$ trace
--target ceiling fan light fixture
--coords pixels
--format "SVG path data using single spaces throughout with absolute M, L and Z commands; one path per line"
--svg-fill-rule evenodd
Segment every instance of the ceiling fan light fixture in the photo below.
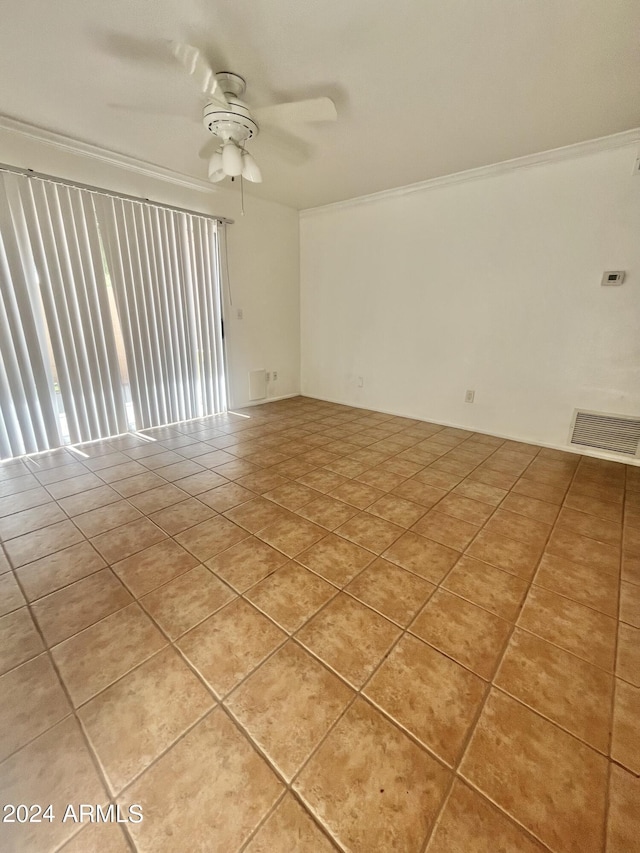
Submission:
M 233 141 L 227 141 L 223 147 L 222 152 L 222 167 L 226 175 L 233 177 L 240 176 L 243 170 L 243 165 L 241 151 Z
M 210 181 L 216 182 L 223 179 L 226 175 L 223 169 L 223 163 L 221 151 L 217 150 L 211 157 L 208 168 L 208 176 Z
M 262 177 L 261 172 L 254 158 L 249 152 L 243 150 L 242 157 L 242 177 L 249 181 L 258 183 L 262 182 Z

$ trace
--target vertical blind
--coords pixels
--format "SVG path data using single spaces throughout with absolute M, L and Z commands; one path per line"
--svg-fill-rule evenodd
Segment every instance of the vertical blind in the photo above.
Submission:
M 226 407 L 221 326 L 221 268 L 216 220 L 9 172 L 0 172 L 0 458 L 4 458 L 87 441 L 123 432 L 221 412 Z

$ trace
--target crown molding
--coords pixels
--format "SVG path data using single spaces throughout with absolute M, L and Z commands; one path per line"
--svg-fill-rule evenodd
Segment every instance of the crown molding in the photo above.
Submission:
M 622 132 L 496 163 L 429 179 L 416 183 L 302 210 L 298 213 L 302 218 L 325 212 L 363 205 L 387 199 L 400 197 L 414 193 L 496 176 L 520 169 L 556 163 L 600 152 L 629 146 L 640 142 L 640 127 Z
M 0 115 L 0 129 L 45 144 L 62 151 L 98 160 L 113 166 L 148 177 L 159 179 L 190 189 L 214 194 L 218 189 L 209 182 L 127 155 L 111 151 L 100 146 L 75 139 L 59 133 L 24 122 L 5 115 Z

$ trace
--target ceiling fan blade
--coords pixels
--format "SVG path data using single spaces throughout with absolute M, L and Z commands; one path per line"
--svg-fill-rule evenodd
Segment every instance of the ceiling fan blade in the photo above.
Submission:
M 212 137 L 202 146 L 198 153 L 199 158 L 205 160 L 209 160 L 221 144 L 221 140 L 216 137 Z
M 287 125 L 314 122 L 328 122 L 337 120 L 337 113 L 335 105 L 331 99 L 327 97 L 314 98 L 259 108 L 252 110 L 252 114 L 259 124 L 280 125 Z
M 198 48 L 188 44 L 175 41 L 170 41 L 170 46 L 172 53 L 185 69 L 190 76 L 192 76 L 201 93 L 210 99 L 214 99 L 227 108 L 228 102 L 218 82 L 216 75 L 202 55 Z

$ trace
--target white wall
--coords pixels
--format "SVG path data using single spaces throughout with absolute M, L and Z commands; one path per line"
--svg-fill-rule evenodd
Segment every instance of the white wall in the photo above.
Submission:
M 109 162 L 59 148 L 12 131 L 0 128 L 0 162 L 197 211 L 229 217 L 235 221 L 228 229 L 229 267 L 233 306 L 225 304 L 225 323 L 231 408 L 245 406 L 249 397 L 248 370 L 263 368 L 278 371 L 278 381 L 269 385 L 269 397 L 288 396 L 299 392 L 300 337 L 299 322 L 299 231 L 297 211 L 279 204 L 245 195 L 245 217 L 240 216 L 239 193 L 214 187 L 202 191 L 131 171 Z M 242 309 L 243 319 L 237 320 L 237 307 Z
M 565 446 L 575 407 L 622 414 L 640 414 L 640 177 L 632 176 L 636 144 L 475 179 L 306 211 L 301 214 L 301 282 L 302 392 L 308 395 L 555 446 Z M 628 270 L 623 287 L 601 288 L 600 281 L 603 270 Z M 475 389 L 475 404 L 464 404 L 465 389 Z

